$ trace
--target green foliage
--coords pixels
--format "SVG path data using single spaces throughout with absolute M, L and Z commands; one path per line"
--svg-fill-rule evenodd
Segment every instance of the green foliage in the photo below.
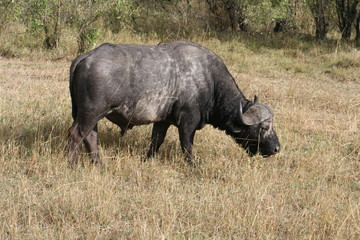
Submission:
M 149 34 L 159 36 L 165 41 L 173 39 L 186 38 L 204 33 L 206 29 L 206 17 L 208 13 L 204 11 L 206 8 L 205 2 L 201 1 L 180 0 L 176 1 L 161 1 L 149 0 L 149 1 L 138 3 L 139 17 L 135 18 L 136 25 L 133 27 L 136 32 Z
M 132 28 L 132 25 L 135 24 L 135 19 L 142 16 L 140 14 L 140 9 L 137 7 L 133 1 L 123 0 L 116 0 L 118 1 L 114 1 L 104 15 L 104 23 L 105 27 L 109 28 L 112 32 L 117 33 L 121 31 L 122 29 L 127 28 Z
M 25 8 L 24 12 L 25 16 L 28 21 L 27 23 L 28 27 L 27 32 L 33 35 L 44 38 L 43 42 L 46 48 L 50 49 L 57 48 L 60 40 L 62 23 L 61 20 L 65 17 L 62 15 L 63 11 L 63 4 L 65 0 L 31 0 L 23 2 Z
M 338 37 L 340 32 L 338 28 L 338 13 L 346 14 L 342 11 L 337 13 L 336 3 L 345 2 L 357 4 L 358 0 L 245 0 L 116 0 L 110 1 L 106 0 L 1 0 L 0 4 L 0 32 L 4 32 L 2 36 L 9 37 L 17 34 L 9 33 L 18 29 L 27 30 L 17 33 L 26 35 L 26 47 L 36 49 L 44 47 L 48 49 L 58 48 L 64 31 L 72 35 L 66 39 L 60 49 L 68 48 L 69 43 L 74 48 L 78 47 L 77 53 L 84 52 L 96 45 L 96 41 L 104 34 L 117 34 L 125 29 L 140 35 L 154 36 L 162 41 L 167 41 L 184 38 L 189 39 L 217 34 L 221 35 L 225 32 L 247 31 L 252 34 L 259 33 L 269 35 L 273 32 L 291 31 L 293 33 L 315 34 L 320 39 L 326 38 L 326 33 L 331 32 L 333 37 Z M 9 41 L 1 41 L 7 45 L 0 45 L 0 49 L 15 49 L 22 46 L 8 46 Z M 344 20 L 342 26 L 352 25 Z M 347 37 L 352 29 L 347 27 Z
M 253 2 L 251 5 L 250 3 L 247 10 L 249 22 L 255 23 L 257 23 L 252 25 L 256 26 L 254 30 L 260 31 L 259 27 L 265 26 L 265 31 L 270 31 L 271 23 L 272 22 L 268 20 L 272 20 L 274 19 L 272 9 L 272 5 L 270 1 L 263 1 L 259 2 Z M 261 13 L 263 14 L 258 14 Z
M 100 37 L 100 33 L 99 29 L 95 28 L 87 28 L 80 33 L 78 41 L 78 54 L 83 53 L 89 49 L 94 47 L 98 38 Z
M 35 35 L 40 36 L 44 26 L 43 19 L 44 14 L 45 16 L 46 10 L 46 0 L 32 0 L 34 1 L 29 1 L 27 5 L 27 10 L 25 13 L 28 20 L 29 26 L 27 30 L 28 33 Z
M 272 16 L 274 20 L 281 19 L 290 19 L 293 17 L 292 12 L 292 1 L 290 0 L 272 0 Z
M 100 34 L 98 29 L 92 25 L 105 13 L 107 6 L 108 1 L 100 0 L 90 0 L 92 1 L 84 0 L 69 0 L 69 11 L 68 13 L 69 17 L 68 24 L 73 28 L 74 28 L 77 34 L 76 38 L 78 45 L 78 54 L 82 53 L 95 45 L 96 41 Z
M 20 5 L 15 3 L 15 1 L 9 0 L 5 0 L 7 1 L 2 0 L 1 2 L 0 0 L 0 33 L 10 22 L 15 21 L 17 21 L 21 13 L 21 9 Z
M 292 5 L 291 0 L 264 0 L 262 1 L 253 1 L 255 2 L 249 1 L 247 10 L 247 14 L 249 21 L 252 25 L 256 26 L 258 31 L 262 29 L 269 32 L 273 26 L 274 22 L 279 21 L 293 22 L 293 16 L 295 9 L 292 12 Z

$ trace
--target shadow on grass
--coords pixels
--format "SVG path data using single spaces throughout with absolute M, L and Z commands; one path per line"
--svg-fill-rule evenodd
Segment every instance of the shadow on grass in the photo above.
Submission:
M 152 125 L 141 126 L 137 126 L 130 130 L 129 129 L 123 137 L 121 134 L 121 129 L 115 125 L 110 123 L 104 126 L 100 122 L 99 126 L 99 130 L 98 141 L 99 145 L 106 150 L 112 150 L 116 152 L 127 151 L 136 154 L 136 153 L 140 154 L 144 154 L 150 143 L 151 133 L 151 129 Z
M 2 126 L 0 130 L 0 138 L 4 146 L 10 145 L 10 142 L 16 146 L 21 150 L 21 154 L 25 154 L 26 157 L 34 151 L 44 151 L 46 150 L 51 152 L 58 151 L 63 151 L 67 144 L 67 131 L 69 126 L 69 122 L 65 120 L 46 118 L 42 118 L 36 122 L 35 121 L 31 122 L 21 122 L 17 123 L 11 122 L 5 122 Z
M 65 156 L 67 156 L 68 146 L 68 130 L 73 120 L 67 119 L 57 119 L 44 117 L 36 122 L 34 121 L 20 121 L 16 123 L 9 121 L 4 121 L 0 129 L 0 139 L 6 150 L 7 146 L 12 146 L 16 147 L 19 154 L 25 157 L 31 156 L 34 152 L 41 153 L 45 151 L 53 153 L 63 152 Z M 107 151 L 115 152 L 126 151 L 134 152 L 134 154 L 145 154 L 148 147 L 149 147 L 151 134 L 151 125 L 136 127 L 133 129 L 128 131 L 125 136 L 121 136 L 119 127 L 110 123 L 104 126 L 104 121 L 100 121 L 99 126 L 99 131 L 98 144 Z M 80 153 L 85 153 L 85 149 L 83 146 Z
M 132 129 L 127 131 L 125 135 L 121 136 L 120 132 L 120 128 L 113 124 L 104 126 L 100 123 L 99 130 L 99 144 L 104 150 L 112 152 L 115 154 L 121 153 L 122 152 L 130 154 L 132 156 L 139 156 L 144 159 L 150 145 L 151 139 L 152 124 L 140 126 L 136 126 Z M 180 144 L 178 138 L 177 131 L 173 131 L 169 130 L 161 147 L 158 153 L 155 157 L 161 159 L 161 161 L 165 161 L 179 155 L 183 156 L 181 151 Z M 172 134 L 176 134 L 176 136 L 171 136 Z

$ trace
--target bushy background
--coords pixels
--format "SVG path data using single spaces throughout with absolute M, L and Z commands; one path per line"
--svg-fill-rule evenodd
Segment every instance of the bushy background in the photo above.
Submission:
M 358 0 L 257 0 L 253 1 L 245 0 L 120 0 L 20 0 L 5 0 L 0 2 L 0 31 L 1 35 L 0 46 L 0 54 L 4 56 L 19 56 L 26 55 L 30 52 L 41 48 L 48 49 L 58 49 L 60 58 L 62 52 L 69 54 L 81 53 L 95 46 L 97 42 L 109 39 L 109 35 L 116 34 L 125 30 L 137 35 L 153 37 L 165 41 L 183 38 L 189 39 L 198 38 L 218 37 L 228 32 L 267 35 L 274 33 L 279 33 L 301 37 L 310 36 L 320 40 L 333 39 L 352 39 L 359 40 L 359 14 L 360 6 Z

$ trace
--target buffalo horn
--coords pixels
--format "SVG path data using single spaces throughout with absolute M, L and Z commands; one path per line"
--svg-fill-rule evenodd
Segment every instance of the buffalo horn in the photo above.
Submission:
M 243 113 L 243 110 L 241 102 L 240 103 L 239 116 L 239 120 L 241 124 L 244 124 L 249 126 L 258 124 L 273 117 L 273 113 L 271 109 L 266 105 L 261 103 L 257 103 L 256 102 Z

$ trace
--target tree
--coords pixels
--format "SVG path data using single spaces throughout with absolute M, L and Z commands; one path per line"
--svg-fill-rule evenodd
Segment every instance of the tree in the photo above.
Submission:
M 210 12 L 218 16 L 223 8 L 227 14 L 227 19 L 228 17 L 230 27 L 234 31 L 238 30 L 247 31 L 247 27 L 245 13 L 245 8 L 244 1 L 238 0 L 206 0 L 206 2 L 209 8 Z
M 5 28 L 6 25 L 12 21 L 17 19 L 21 12 L 19 4 L 16 4 L 15 1 L 11 0 L 3 0 L 5 1 L 0 1 L 0 31 Z
M 356 16 L 354 25 L 356 33 L 355 39 L 356 41 L 360 41 L 360 3 L 358 3 L 356 9 Z
M 247 20 L 254 30 L 257 31 L 269 33 L 273 30 L 275 32 L 282 32 L 288 29 L 293 25 L 295 12 L 296 12 L 294 0 L 255 0 L 244 2 L 246 11 Z
M 78 37 L 77 35 L 78 49 L 78 54 L 83 53 L 94 46 L 97 40 L 100 36 L 100 28 L 105 27 L 110 28 L 114 32 L 119 32 L 124 26 L 129 25 L 132 20 L 133 22 L 136 15 L 137 17 L 137 10 L 135 6 L 135 1 L 125 0 L 115 0 L 111 1 L 105 0 L 67 0 L 71 2 L 68 10 L 69 19 L 68 23 L 77 30 Z
M 100 37 L 100 32 L 99 28 L 95 26 L 95 22 L 104 15 L 113 1 L 99 0 L 70 0 L 70 7 L 68 10 L 69 20 L 69 24 L 75 28 L 77 32 L 78 54 L 82 54 L 83 53 L 95 45 L 96 41 Z
M 117 33 L 121 31 L 123 29 L 128 27 L 132 28 L 133 25 L 136 24 L 136 18 L 139 17 L 139 10 L 138 5 L 136 1 L 122 0 L 116 0 L 118 1 L 113 1 L 113 2 L 109 8 L 105 11 L 103 16 L 104 22 L 105 27 L 110 29 L 112 32 Z
M 49 49 L 52 49 L 58 47 L 60 39 L 62 27 L 63 13 L 63 0 L 31 0 L 25 1 L 27 12 L 28 10 L 27 16 L 30 21 L 30 32 L 34 34 L 39 34 L 40 30 L 44 32 L 44 46 Z
M 356 10 L 359 0 L 336 0 L 336 7 L 338 19 L 338 24 L 340 31 L 342 35 L 342 39 L 350 39 L 351 35 L 351 28 L 354 21 L 355 20 L 357 11 Z
M 330 0 L 307 0 L 307 2 L 313 15 L 316 29 L 316 34 L 315 34 L 317 39 L 323 40 L 327 39 L 327 35 L 329 26 L 329 10 Z
M 275 25 L 273 29 L 274 32 L 282 32 L 286 30 L 289 26 L 289 25 L 293 23 L 294 16 L 296 9 L 296 0 L 293 4 L 290 0 L 271 0 L 271 4 L 272 10 L 271 8 L 272 14 L 272 18 L 275 22 Z
M 247 31 L 247 26 L 245 21 L 245 17 L 244 10 L 241 6 L 241 2 L 238 0 L 223 0 L 223 4 L 225 5 L 226 10 L 227 10 L 230 22 L 231 29 L 234 31 L 237 30 Z

